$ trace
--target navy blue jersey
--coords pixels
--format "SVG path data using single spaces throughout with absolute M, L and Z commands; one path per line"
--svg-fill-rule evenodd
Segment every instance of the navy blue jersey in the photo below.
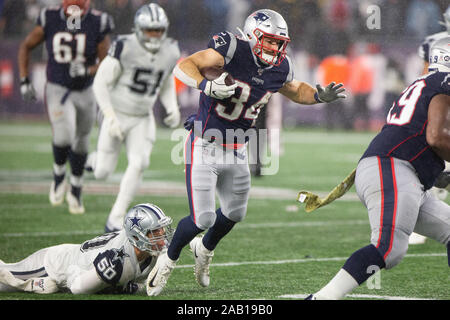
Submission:
M 261 108 L 267 103 L 271 95 L 276 92 L 287 82 L 292 81 L 293 77 L 293 70 L 289 58 L 285 58 L 279 66 L 265 66 L 258 63 L 257 59 L 252 53 L 249 43 L 238 38 L 234 35 L 228 32 L 223 32 L 212 37 L 207 47 L 212 48 L 221 54 L 224 58 L 224 70 L 232 75 L 238 85 L 233 96 L 223 100 L 219 100 L 208 96 L 201 92 L 199 102 L 199 110 L 195 121 L 202 121 L 202 133 L 209 129 L 215 129 L 220 131 L 225 140 L 227 129 L 241 129 L 245 131 L 253 126 Z
M 438 94 L 443 94 L 450 95 L 450 74 L 446 73 L 436 72 L 420 77 L 401 93 L 400 97 L 394 102 L 388 114 L 386 123 L 379 134 L 374 138 L 363 155 L 361 159 L 370 156 L 393 157 L 408 161 L 411 163 L 416 170 L 419 178 L 426 190 L 432 187 L 438 175 L 445 168 L 444 161 L 431 149 L 426 140 L 426 130 L 428 119 L 428 110 L 431 99 Z
M 43 27 L 44 33 L 45 45 L 48 53 L 47 76 L 47 81 L 75 90 L 81 90 L 91 85 L 93 81 L 93 76 L 83 77 L 71 78 L 69 74 L 69 66 L 72 61 L 81 61 L 87 66 L 91 66 L 96 64 L 97 54 L 97 46 L 113 28 L 113 22 L 111 17 L 105 13 L 91 9 L 81 17 L 79 25 L 74 25 L 72 21 L 68 21 L 61 6 L 53 8 L 46 8 L 42 10 L 37 20 L 37 25 Z

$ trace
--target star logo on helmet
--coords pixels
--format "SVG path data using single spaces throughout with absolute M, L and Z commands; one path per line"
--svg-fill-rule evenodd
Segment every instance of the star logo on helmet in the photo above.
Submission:
M 136 216 L 133 217 L 128 219 L 131 223 L 130 229 L 133 229 L 135 227 L 141 228 L 140 223 L 140 221 L 144 218 L 139 218 Z

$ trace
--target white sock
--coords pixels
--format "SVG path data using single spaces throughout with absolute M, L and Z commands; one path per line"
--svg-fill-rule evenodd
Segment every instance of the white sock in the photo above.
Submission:
M 75 187 L 80 187 L 82 186 L 83 178 L 82 176 L 73 176 L 73 174 L 70 178 L 70 184 Z
M 66 170 L 66 166 L 65 164 L 63 165 L 59 165 L 55 163 L 53 163 L 53 168 L 54 174 L 58 175 L 56 176 L 60 176 L 64 174 L 65 174 Z
M 324 287 L 321 290 L 314 294 L 317 300 L 338 300 L 344 298 L 346 295 L 359 286 L 356 280 L 344 269 L 340 269 L 333 279 Z

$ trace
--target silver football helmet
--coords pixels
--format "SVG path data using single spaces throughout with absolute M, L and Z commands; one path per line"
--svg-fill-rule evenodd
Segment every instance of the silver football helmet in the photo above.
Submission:
M 171 241 L 174 232 L 171 226 L 172 218 L 166 216 L 160 208 L 153 204 L 146 203 L 137 205 L 130 209 L 126 215 L 123 226 L 126 232 L 127 237 L 133 246 L 137 247 L 140 250 L 148 252 L 152 255 L 159 255 L 161 251 L 167 248 Z
M 428 71 L 450 72 L 450 36 L 441 39 L 432 44 L 430 51 L 429 60 L 429 64 Z
M 157 4 L 152 3 L 141 6 L 137 11 L 135 15 L 134 22 L 134 31 L 137 37 L 140 42 L 148 51 L 153 52 L 157 52 L 159 49 L 163 40 L 167 37 L 167 32 L 169 25 L 169 21 L 164 9 Z M 161 37 L 150 37 L 145 34 L 144 30 L 157 30 L 162 31 Z
M 290 41 L 287 24 L 283 17 L 278 13 L 269 9 L 262 9 L 256 11 L 249 15 L 245 21 L 243 32 L 239 29 L 238 29 L 244 36 L 245 40 L 249 41 L 252 51 L 263 63 L 277 66 L 286 58 L 286 47 Z M 267 39 L 275 40 L 279 43 L 278 50 L 275 50 L 264 47 L 264 40 Z M 274 54 L 267 53 L 264 49 L 270 51 Z

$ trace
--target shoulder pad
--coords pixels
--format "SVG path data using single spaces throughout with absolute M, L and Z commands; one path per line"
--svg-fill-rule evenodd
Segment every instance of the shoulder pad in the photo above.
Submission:
M 94 261 L 94 265 L 97 273 L 103 281 L 111 285 L 117 284 L 121 277 L 123 272 L 124 258 L 130 256 L 124 252 L 124 246 L 120 249 L 113 249 L 107 250 L 97 255 Z

